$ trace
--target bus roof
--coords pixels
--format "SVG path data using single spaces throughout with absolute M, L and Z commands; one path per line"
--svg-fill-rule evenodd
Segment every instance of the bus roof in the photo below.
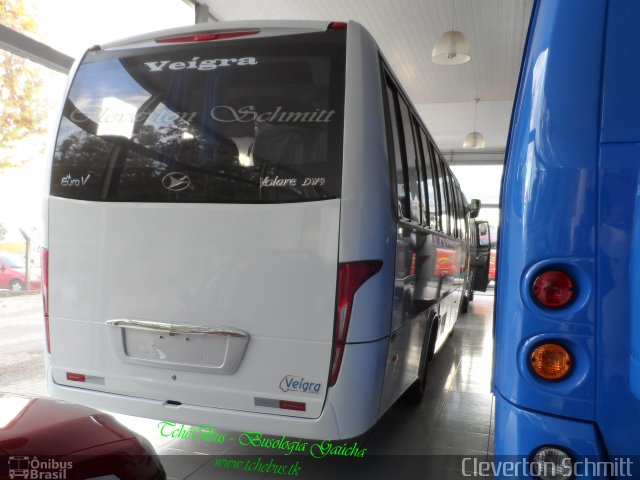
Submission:
M 185 26 L 146 33 L 107 43 L 99 46 L 103 49 L 115 49 L 148 46 L 159 46 L 163 44 L 155 42 L 160 38 L 185 36 L 197 34 L 244 30 L 259 30 L 251 37 L 263 37 L 267 36 L 325 31 L 332 22 L 328 21 L 294 20 L 244 20 L 240 21 L 219 22 Z

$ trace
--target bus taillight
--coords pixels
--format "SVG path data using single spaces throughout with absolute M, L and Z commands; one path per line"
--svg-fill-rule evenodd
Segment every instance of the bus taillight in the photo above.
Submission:
M 541 305 L 551 308 L 558 308 L 566 306 L 573 298 L 575 293 L 573 280 L 566 273 L 556 270 L 549 270 L 539 274 L 534 280 L 532 288 L 532 293 L 534 297 Z
M 157 38 L 155 41 L 158 43 L 173 43 L 196 42 L 228 39 L 257 34 L 261 31 L 256 29 L 257 30 L 235 31 L 224 31 L 204 32 L 187 35 Z
M 45 324 L 45 329 L 47 352 L 51 354 L 50 341 L 49 314 L 49 293 L 48 282 L 49 258 L 48 249 L 42 247 L 40 248 L 41 260 L 41 287 L 43 302 L 43 309 Z
M 347 24 L 348 23 L 344 22 L 335 21 L 330 23 L 327 29 L 328 30 L 343 30 L 347 28 Z
M 555 343 L 545 343 L 534 349 L 531 355 L 531 366 L 533 370 L 537 375 L 546 380 L 560 380 L 565 377 L 570 373 L 573 363 L 570 353 L 562 346 Z
M 359 287 L 382 268 L 383 262 L 379 260 L 365 261 L 343 263 L 339 265 L 337 301 L 337 305 L 334 332 L 334 345 L 332 355 L 331 370 L 329 386 L 335 385 L 339 373 L 345 346 L 352 308 L 354 296 Z

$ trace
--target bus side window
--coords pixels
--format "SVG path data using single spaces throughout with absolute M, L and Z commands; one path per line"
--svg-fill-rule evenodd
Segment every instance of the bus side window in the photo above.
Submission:
M 436 162 L 438 170 L 438 186 L 440 194 L 441 204 L 441 225 L 443 233 L 450 234 L 451 230 L 450 226 L 449 217 L 450 210 L 448 196 L 448 191 L 446 177 L 446 171 L 443 158 L 440 155 L 436 154 Z
M 458 204 L 458 226 L 460 234 L 460 238 L 465 239 L 466 237 L 466 230 L 464 206 L 464 202 L 461 190 L 459 185 L 456 185 L 456 189 Z
M 411 123 L 411 116 L 409 112 L 409 108 L 403 97 L 399 95 L 398 97 L 402 123 L 402 128 L 404 140 L 404 150 L 408 175 L 408 179 L 410 206 L 410 219 L 421 224 L 421 201 L 419 187 L 419 172 L 417 166 L 417 158 Z
M 454 193 L 454 185 L 452 176 L 450 171 L 447 165 L 445 164 L 446 179 L 448 195 L 449 203 L 449 219 L 451 228 L 450 233 L 452 237 L 458 237 L 457 220 L 457 204 Z
M 458 222 L 458 218 L 457 197 L 455 193 L 455 186 L 449 169 L 447 173 L 448 179 L 449 193 L 451 209 L 450 219 L 452 227 L 452 236 L 459 238 Z
M 422 225 L 428 228 L 435 228 L 431 223 L 430 212 L 435 211 L 433 193 L 429 184 L 431 173 L 426 171 L 428 160 L 425 163 L 425 153 L 423 149 L 423 135 L 419 124 L 416 118 L 414 116 L 412 120 L 414 136 L 416 143 L 416 149 L 420 180 L 419 179 L 422 204 Z
M 399 218 L 409 218 L 409 210 L 407 200 L 408 181 L 406 177 L 406 167 L 404 166 L 403 157 L 400 150 L 400 143 L 399 134 L 397 96 L 391 79 L 387 75 L 386 80 L 386 89 L 389 120 L 389 127 L 392 135 L 393 149 L 397 189 L 397 206 Z
M 435 230 L 440 230 L 439 225 L 440 205 L 437 188 L 437 171 L 434 167 L 434 157 L 431 144 L 425 131 L 420 129 L 421 144 L 422 148 L 425 171 L 425 175 L 429 200 L 429 219 L 428 226 Z

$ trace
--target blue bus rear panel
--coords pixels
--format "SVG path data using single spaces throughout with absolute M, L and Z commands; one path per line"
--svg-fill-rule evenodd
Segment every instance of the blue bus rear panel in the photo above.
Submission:
M 640 454 L 640 309 L 640 279 L 640 215 L 639 184 L 640 154 L 640 3 L 632 0 L 561 0 L 539 0 L 535 5 L 517 93 L 507 151 L 501 198 L 502 208 L 497 271 L 494 384 L 497 399 L 495 455 L 531 455 L 542 445 L 558 445 L 576 455 L 614 456 Z M 571 276 L 576 284 L 573 301 L 566 307 L 553 311 L 536 303 L 532 294 L 532 281 L 545 269 L 560 269 Z M 561 381 L 546 381 L 535 375 L 530 366 L 531 351 L 545 340 L 561 344 L 573 355 L 572 372 Z

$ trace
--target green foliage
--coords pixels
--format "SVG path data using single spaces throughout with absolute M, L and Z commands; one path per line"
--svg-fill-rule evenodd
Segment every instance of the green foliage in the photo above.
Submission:
M 23 58 L 5 51 L 0 51 L 0 168 L 17 165 L 11 151 L 14 142 L 33 134 L 42 133 L 44 129 L 43 111 L 38 95 L 41 85 L 40 72 L 41 68 Z M 0 0 L 0 23 L 21 33 L 32 34 L 38 29 L 33 15 L 25 4 L 25 0 Z

